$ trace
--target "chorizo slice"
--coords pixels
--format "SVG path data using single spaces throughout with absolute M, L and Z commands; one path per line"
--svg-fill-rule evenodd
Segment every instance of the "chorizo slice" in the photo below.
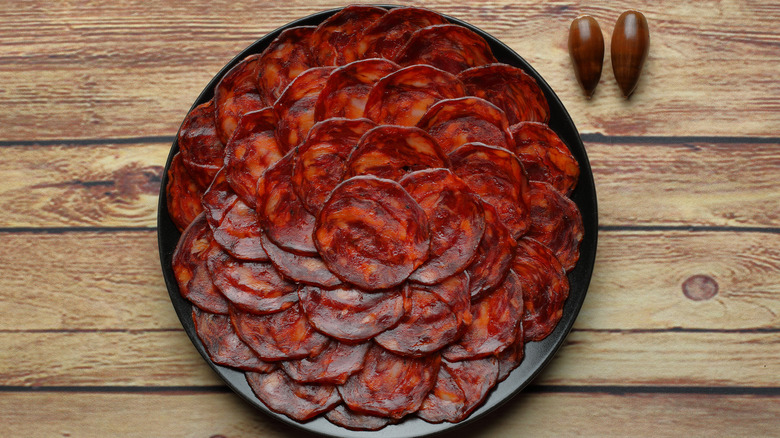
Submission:
M 524 311 L 523 322 L 524 340 L 528 342 L 541 340 L 548 336 L 554 329 L 562 316 L 564 304 L 569 294 L 569 282 L 564 268 L 550 249 L 532 238 L 524 237 L 518 243 L 518 250 L 513 262 L 513 269 L 517 272 L 523 288 Z
M 485 230 L 476 252 L 476 256 L 466 270 L 471 280 L 470 285 L 471 298 L 476 301 L 490 291 L 501 284 L 509 271 L 517 246 L 517 242 L 501 221 L 494 207 L 486 202 L 482 202 L 485 225 Z
M 455 382 L 463 391 L 465 398 L 461 407 L 459 417 L 454 421 L 461 421 L 470 415 L 486 398 L 489 391 L 494 387 L 498 380 L 499 368 L 499 364 L 496 358 L 491 356 L 486 358 L 453 362 L 443 361 L 441 367 L 446 369 L 452 377 Z
M 267 104 L 271 104 L 279 98 L 286 87 L 300 74 L 316 64 L 310 51 L 310 40 L 317 26 L 301 26 L 286 29 L 261 53 L 257 70 L 257 90 Z
M 320 254 L 328 268 L 341 279 L 367 290 L 391 288 L 401 283 L 426 260 L 430 244 L 427 219 L 423 210 L 397 182 L 365 175 L 348 179 L 335 188 L 317 218 L 314 239 Z
M 286 415 L 291 418 L 300 421 L 305 421 L 333 408 L 342 401 L 334 385 L 307 384 L 296 382 L 290 378 L 280 369 L 267 374 L 248 372 L 245 376 L 250 387 L 257 397 L 272 411 Z
M 295 381 L 307 383 L 343 384 L 350 375 L 356 372 L 361 368 L 370 344 L 366 343 L 356 344 L 347 344 L 332 339 L 327 347 L 316 356 L 295 360 L 278 362 L 282 369 Z
M 472 322 L 459 340 L 443 350 L 443 357 L 450 361 L 454 361 L 481 358 L 497 354 L 512 345 L 516 337 L 517 327 L 521 319 L 523 310 L 522 287 L 517 275 L 511 269 L 502 285 L 478 301 L 471 304 Z
M 518 326 L 518 331 L 514 343 L 509 347 L 503 351 L 497 356 L 499 368 L 498 380 L 499 382 L 505 380 L 513 370 L 517 368 L 522 362 L 524 358 L 524 349 L 525 345 L 524 332 L 524 323 L 520 323 Z M 525 302 L 525 286 L 523 282 L 523 288 L 524 304 Z M 517 274 L 520 278 L 522 284 L 522 278 L 521 274 Z
M 446 367 L 440 366 L 434 386 L 430 392 L 428 393 L 416 415 L 428 422 L 433 423 L 440 423 L 445 421 L 454 422 L 460 417 L 462 408 L 465 404 L 466 398 L 464 392 L 456 382 Z
M 225 177 L 225 171 L 223 167 L 216 175 L 210 186 L 206 190 L 202 198 L 202 202 L 208 223 L 212 229 L 217 229 L 230 210 L 237 201 L 238 197 L 230 186 Z
M 464 70 L 497 62 L 488 43 L 481 36 L 463 26 L 452 24 L 430 26 L 417 30 L 398 54 L 396 60 L 400 65 L 405 66 L 420 64 L 430 65 L 453 74 L 457 74 Z
M 203 210 L 201 202 L 203 191 L 188 173 L 182 162 L 181 152 L 174 155 L 168 170 L 168 181 L 166 187 L 166 199 L 169 216 L 176 227 L 181 233 Z
M 318 123 L 313 126 L 305 142 L 297 148 L 292 174 L 292 180 L 293 188 L 306 209 L 313 214 L 319 213 L 325 201 L 335 187 L 342 181 L 346 168 L 345 164 L 351 152 L 365 132 L 376 126 L 369 119 L 359 119 L 353 120 L 341 118 L 333 118 Z
M 476 193 L 486 202 L 494 207 L 501 221 L 510 231 L 513 237 L 518 238 L 526 232 L 529 226 L 528 210 L 527 201 L 529 190 L 528 180 L 522 165 L 516 155 L 506 149 L 488 146 L 480 143 L 467 143 L 449 154 L 454 173 L 459 177 Z
M 357 45 L 366 29 L 388 12 L 384 9 L 372 6 L 358 5 L 350 5 L 327 19 L 318 26 L 312 37 L 312 51 L 316 59 L 317 64 L 321 66 L 345 65 L 358 59 L 357 50 Z
M 301 283 L 329 288 L 333 288 L 342 284 L 341 280 L 328 270 L 322 259 L 317 256 L 306 256 L 287 251 L 274 244 L 265 235 L 261 235 L 261 239 L 263 247 L 275 268 L 284 276 L 293 280 Z
M 214 101 L 211 100 L 194 108 L 186 117 L 178 133 L 177 141 L 184 166 L 201 189 L 206 189 L 211 183 L 218 171 L 222 166 L 225 145 L 218 136 L 215 123 L 215 110 Z
M 452 74 L 428 65 L 415 65 L 401 69 L 382 78 L 375 84 L 368 96 L 365 107 L 364 116 L 379 124 L 415 126 L 432 105 L 441 100 L 462 97 L 466 95 L 465 86 Z
M 461 179 L 456 176 L 447 168 L 423 170 L 411 173 L 401 179 L 400 183 L 425 212 L 428 219 L 431 242 L 428 260 L 410 275 L 410 280 L 425 284 L 435 284 L 465 269 L 474 258 L 485 229 L 485 221 L 481 203 Z
M 207 260 L 212 247 L 217 247 L 213 240 L 212 233 L 205 218 L 205 214 L 201 214 L 184 230 L 173 255 L 172 267 L 182 296 L 206 312 L 220 314 L 228 314 L 228 302 L 214 285 L 207 266 Z
M 427 9 L 414 7 L 400 7 L 389 11 L 366 30 L 357 45 L 358 56 L 362 59 L 369 58 L 376 58 L 395 59 L 415 31 L 430 26 L 450 23 L 444 17 L 437 13 Z
M 556 190 L 549 184 L 541 182 L 530 182 L 529 207 L 530 226 L 527 236 L 536 240 L 549 248 L 553 252 L 567 272 L 573 269 L 577 262 L 580 254 L 579 249 L 584 233 L 584 229 L 580 212 L 575 203 Z
M 378 415 L 398 419 L 419 409 L 424 399 L 435 383 L 441 359 L 438 353 L 418 358 L 399 356 L 377 345 L 373 345 L 368 351 L 363 368 L 357 373 L 352 375 L 345 384 L 337 388 L 344 402 L 352 411 L 363 414 Z
M 259 61 L 259 55 L 254 55 L 246 58 L 233 67 L 220 81 L 214 90 L 214 98 L 216 113 L 216 130 L 220 140 L 223 144 L 227 144 L 243 115 L 250 112 L 259 110 L 271 104 L 258 93 L 256 80 Z
M 269 261 L 268 256 L 263 248 L 261 240 L 262 234 L 258 221 L 256 211 L 248 206 L 238 198 L 227 212 L 218 227 L 213 230 L 214 240 L 230 255 L 240 260 L 259 261 Z
M 275 131 L 277 122 L 275 112 L 269 107 L 262 110 L 248 113 L 241 118 L 233 135 L 226 146 L 224 159 L 225 171 L 225 178 L 237 195 L 250 207 L 255 208 L 257 203 L 257 182 L 267 168 L 282 158 L 283 154 L 276 139 Z
M 387 329 L 396 325 L 405 312 L 405 303 L 404 292 L 402 288 L 391 289 L 384 291 L 370 293 L 353 288 L 343 287 L 328 290 L 313 286 L 304 286 L 298 290 L 301 306 L 312 324 L 319 331 L 339 340 L 349 342 L 365 341 Z
M 409 173 L 423 169 L 447 167 L 450 163 L 447 157 L 440 149 L 436 141 L 424 131 L 415 127 L 386 125 L 374 128 L 365 134 L 350 155 L 346 164 L 346 178 L 359 175 L 373 175 L 378 177 L 397 181 Z
M 273 363 L 264 362 L 238 337 L 231 325 L 229 315 L 220 315 L 204 312 L 193 305 L 193 321 L 196 332 L 212 362 L 220 365 L 232 367 L 247 371 L 263 372 L 265 373 L 273 371 L 276 367 Z
M 514 142 L 514 151 L 524 166 L 530 181 L 539 181 L 548 183 L 564 195 L 569 196 L 578 182 L 579 174 L 579 166 L 569 149 L 556 133 L 546 125 L 538 122 L 522 122 L 510 127 Z
M 444 152 L 448 153 L 466 143 L 479 142 L 492 146 L 501 147 L 511 150 L 513 143 L 506 117 L 502 110 L 484 99 L 474 97 L 441 100 L 430 108 L 419 122 L 417 126 L 429 133 L 438 143 Z
M 371 415 L 359 414 L 351 410 L 345 404 L 340 404 L 325 414 L 325 417 L 332 423 L 351 430 L 366 431 L 373 431 L 381 429 L 390 424 L 390 419 L 384 417 Z
M 496 105 L 504 111 L 511 125 L 525 121 L 548 123 L 550 116 L 549 106 L 543 92 L 534 79 L 519 68 L 504 64 L 496 63 L 467 69 L 458 74 L 458 78 L 465 84 L 468 94 L 482 98 Z
M 324 87 L 320 93 L 316 103 L 314 117 L 316 121 L 320 121 L 335 117 L 354 119 L 362 118 L 368 96 L 375 83 L 385 76 L 400 69 L 398 65 L 385 59 L 367 59 L 350 63 L 334 70 L 328 78 Z
M 325 349 L 329 341 L 328 337 L 316 331 L 302 310 L 300 304 L 296 303 L 290 307 L 280 312 L 263 315 L 258 315 L 240 311 L 231 306 L 230 313 L 231 322 L 239 337 L 263 360 L 272 361 L 298 359 L 315 356 Z
M 314 112 L 317 99 L 334 67 L 314 67 L 302 73 L 291 82 L 272 106 L 278 117 L 277 136 L 282 152 L 285 153 L 299 145 L 306 137 L 310 129 L 314 124 Z

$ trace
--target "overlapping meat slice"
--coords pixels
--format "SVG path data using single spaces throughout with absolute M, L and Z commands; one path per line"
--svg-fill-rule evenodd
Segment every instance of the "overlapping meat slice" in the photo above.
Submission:
M 277 368 L 274 364 L 262 361 L 236 334 L 227 315 L 219 315 L 205 312 L 193 306 L 192 316 L 196 332 L 211 360 L 217 364 L 236 368 L 247 371 L 270 372 Z
M 351 376 L 344 385 L 338 387 L 339 392 L 346 405 L 353 411 L 358 413 L 383 416 L 396 419 L 417 411 L 420 407 L 426 395 L 432 388 L 435 383 L 440 363 L 440 355 L 433 354 L 418 358 L 399 356 L 377 345 L 370 348 L 361 371 Z
M 457 74 L 464 70 L 497 62 L 488 43 L 479 35 L 463 26 L 451 24 L 444 24 L 426 27 L 416 31 L 396 57 L 396 61 L 403 66 L 422 64 L 431 65 L 453 74 Z
M 370 343 L 350 344 L 343 343 L 332 339 L 327 347 L 315 356 L 296 360 L 278 362 L 282 369 L 295 381 L 306 383 L 333 384 L 343 384 L 350 375 L 358 371 L 362 366 Z
M 317 64 L 322 66 L 345 65 L 358 59 L 357 44 L 361 39 L 363 32 L 387 12 L 384 8 L 361 5 L 353 5 L 345 8 L 327 19 L 318 26 L 312 37 L 312 52 L 316 59 Z
M 341 401 L 335 386 L 329 385 L 298 383 L 291 379 L 280 369 L 267 374 L 254 373 L 250 372 L 246 373 L 246 379 L 255 395 L 269 408 L 275 412 L 283 414 L 299 421 L 305 421 L 331 409 L 338 405 Z
M 412 126 L 416 125 L 430 107 L 435 103 L 444 99 L 451 99 L 466 96 L 465 86 L 452 74 L 427 65 L 414 65 L 399 70 L 379 80 L 374 86 L 369 94 L 366 104 L 364 116 L 380 124 Z
M 212 229 L 217 229 L 232 207 L 238 199 L 238 197 L 228 183 L 225 177 L 225 171 L 223 167 L 216 175 L 211 184 L 205 192 L 202 199 L 202 203 L 208 223 Z
M 465 143 L 478 142 L 492 146 L 501 147 L 511 150 L 513 143 L 506 117 L 502 110 L 484 99 L 471 96 L 462 98 L 442 100 L 431 106 L 422 119 L 418 122 L 417 126 L 429 133 L 438 143 L 445 153 L 449 153 Z
M 577 183 L 579 176 L 579 165 L 568 148 L 554 131 L 544 124 L 535 122 L 522 122 L 511 127 L 511 132 L 515 143 L 514 151 L 524 166 L 530 180 L 549 183 L 557 190 L 566 196 L 570 195 Z
M 553 252 L 567 272 L 573 269 L 579 258 L 580 253 L 579 249 L 584 233 L 584 229 L 580 212 L 575 203 L 556 190 L 549 184 L 541 182 L 530 182 L 529 209 L 530 226 L 527 236 L 532 238 L 547 246 Z
M 182 162 L 181 153 L 176 153 L 172 159 L 168 172 L 168 182 L 166 188 L 166 199 L 169 216 L 178 230 L 183 231 L 203 210 L 201 202 L 201 198 L 203 191 L 188 173 Z
M 336 187 L 317 218 L 314 240 L 321 256 L 330 270 L 342 279 L 366 290 L 375 290 L 393 287 L 401 283 L 426 260 L 430 244 L 427 219 L 423 210 L 398 183 L 368 175 L 352 177 Z
M 549 106 L 543 92 L 534 79 L 519 68 L 503 64 L 491 64 L 484 66 L 471 68 L 458 74 L 458 78 L 465 84 L 468 94 L 482 98 L 496 105 L 504 111 L 511 125 L 525 121 L 548 123 L 550 115 Z
M 483 201 L 482 204 L 485 223 L 485 230 L 476 252 L 476 256 L 466 270 L 471 280 L 470 285 L 471 298 L 475 301 L 494 288 L 501 284 L 509 271 L 514 256 L 517 243 L 509 231 L 503 224 L 493 206 Z
M 362 118 L 369 93 L 377 81 L 401 68 L 396 64 L 385 59 L 367 59 L 353 62 L 337 69 L 332 72 L 319 96 L 315 106 L 315 120 L 320 121 L 335 117 L 354 119 Z
M 499 368 L 498 380 L 499 382 L 505 380 L 513 370 L 517 368 L 522 362 L 524 358 L 524 349 L 526 340 L 524 336 L 524 324 L 521 322 L 518 326 L 515 341 L 497 356 Z M 523 289 L 524 301 L 525 303 L 525 286 L 522 281 L 522 278 L 519 273 L 518 276 L 523 284 Z
M 425 399 L 417 415 L 425 420 L 433 423 L 462 421 L 486 399 L 488 393 L 497 382 L 499 373 L 499 363 L 495 357 L 487 357 L 487 358 L 454 362 L 443 360 L 440 367 L 435 386 Z
M 218 226 L 213 229 L 214 240 L 228 253 L 237 259 L 255 261 L 268 261 L 268 257 L 263 248 L 261 240 L 262 231 L 258 222 L 256 211 L 238 198 L 227 211 Z
M 215 110 L 214 101 L 211 100 L 196 107 L 188 114 L 183 123 L 178 134 L 177 141 L 184 165 L 190 175 L 200 188 L 204 189 L 208 187 L 218 171 L 222 166 L 224 151 L 224 143 L 220 141 L 215 124 Z
M 510 231 L 513 237 L 517 238 L 526 232 L 529 226 L 527 199 L 529 189 L 527 177 L 521 163 L 515 155 L 506 149 L 488 146 L 480 143 L 467 143 L 449 154 L 451 160 L 454 173 L 464 181 L 472 191 L 476 193 L 486 202 L 494 207 L 501 221 Z
M 448 24 L 447 20 L 437 13 L 427 9 L 412 7 L 403 7 L 390 10 L 365 31 L 357 46 L 358 58 L 376 58 L 395 59 L 411 37 L 413 33 L 420 29 L 433 25 Z
M 257 73 L 257 90 L 267 104 L 272 104 L 279 98 L 286 87 L 299 75 L 306 70 L 316 65 L 310 50 L 310 39 L 317 26 L 300 26 L 286 29 L 261 53 Z
M 305 286 L 298 290 L 301 305 L 312 324 L 321 332 L 339 340 L 347 342 L 355 342 L 367 340 L 389 328 L 395 326 L 404 314 L 405 308 L 404 292 L 402 288 L 389 289 L 384 291 L 366 292 L 352 287 L 340 287 L 329 290 L 313 286 Z
M 258 93 L 256 80 L 259 61 L 259 55 L 253 55 L 244 59 L 236 65 L 221 79 L 214 92 L 214 98 L 216 113 L 216 131 L 221 142 L 227 144 L 242 116 L 250 112 L 259 110 L 271 104 Z
M 342 427 L 353 430 L 372 431 L 381 429 L 391 423 L 389 418 L 373 415 L 359 414 L 351 410 L 346 405 L 341 404 L 326 413 L 325 416 L 330 422 Z
M 342 284 L 340 279 L 330 272 L 320 257 L 314 256 L 300 255 L 283 249 L 276 245 L 264 235 L 261 237 L 263 247 L 274 267 L 284 276 L 300 283 L 331 288 Z
M 285 89 L 282 94 L 273 105 L 278 118 L 277 136 L 282 152 L 285 153 L 303 142 L 314 123 L 314 110 L 318 97 L 326 82 L 328 77 L 335 67 L 316 67 L 305 71 L 295 78 Z

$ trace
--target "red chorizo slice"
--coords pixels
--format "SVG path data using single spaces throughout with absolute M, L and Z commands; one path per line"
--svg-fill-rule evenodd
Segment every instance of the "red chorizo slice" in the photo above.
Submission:
M 295 160 L 292 175 L 293 188 L 306 209 L 313 214 L 319 213 L 325 201 L 335 187 L 342 181 L 346 169 L 345 164 L 351 152 L 365 132 L 374 127 L 374 123 L 367 119 L 361 119 L 353 120 L 341 118 L 333 118 L 318 123 L 313 126 L 305 142 L 299 146 L 295 156 Z
M 203 210 L 201 202 L 203 191 L 190 176 L 182 162 L 181 153 L 176 153 L 173 158 L 170 166 L 168 170 L 168 182 L 166 186 L 166 197 L 168 213 L 174 224 L 181 233 Z
M 304 421 L 312 418 L 335 407 L 341 400 L 335 387 L 331 385 L 308 384 L 298 383 L 291 379 L 281 370 L 277 370 L 268 374 L 252 373 L 246 373 L 246 379 L 255 394 L 267 407 L 275 412 L 283 414 L 299 421 Z
M 379 415 L 398 419 L 419 409 L 425 397 L 435 383 L 441 357 L 437 354 L 416 358 L 400 356 L 374 345 L 368 351 L 363 369 L 349 378 L 345 384 L 338 387 L 339 392 L 346 405 L 353 411 L 364 414 Z
M 451 24 L 445 24 L 426 27 L 416 31 L 396 57 L 398 63 L 404 66 L 420 64 L 427 64 L 448 72 L 455 74 L 472 67 L 481 66 L 497 62 L 488 43 L 480 36 L 463 26 Z
M 210 313 L 223 314 L 228 313 L 228 302 L 214 285 L 207 267 L 207 260 L 211 247 L 216 245 L 213 241 L 212 233 L 205 218 L 205 214 L 201 214 L 184 230 L 173 255 L 172 267 L 182 296 L 203 310 Z
M 306 357 L 313 357 L 320 353 L 328 344 L 330 338 L 321 334 L 314 329 L 301 309 L 300 305 L 297 303 L 292 306 L 280 312 L 264 315 L 258 315 L 239 311 L 231 306 L 230 315 L 233 326 L 239 336 L 261 359 L 270 361 L 300 359 Z
M 223 167 L 217 174 L 211 184 L 205 192 L 202 198 L 202 202 L 207 220 L 212 229 L 217 229 L 230 210 L 237 201 L 238 197 L 228 183 L 225 177 L 225 171 Z
M 441 367 L 447 369 L 455 382 L 463 391 L 465 399 L 461 407 L 459 417 L 454 420 L 459 421 L 464 419 L 474 411 L 486 398 L 489 391 L 494 387 L 498 380 L 499 368 L 498 360 L 494 357 L 487 357 L 482 359 L 468 360 L 454 362 L 442 361 Z
M 524 307 L 523 322 L 524 338 L 526 342 L 539 341 L 548 336 L 554 329 L 561 318 L 565 301 L 569 293 L 569 283 L 564 269 L 550 249 L 532 238 L 524 237 L 519 242 L 517 254 L 513 262 L 513 269 L 517 272 L 523 288 Z
M 318 64 L 322 66 L 337 65 L 345 65 L 358 59 L 357 52 L 357 44 L 361 39 L 363 32 L 388 11 L 378 7 L 359 5 L 353 5 L 347 7 L 330 17 L 318 26 L 312 37 L 312 51 Z
M 452 74 L 427 65 L 414 65 L 399 70 L 380 79 L 374 86 L 368 96 L 365 108 L 364 116 L 380 124 L 415 126 L 432 105 L 441 100 L 462 97 L 466 95 L 465 86 Z
M 516 249 L 517 243 L 509 231 L 500 220 L 494 207 L 486 202 L 482 202 L 485 224 L 485 230 L 476 252 L 476 256 L 466 270 L 471 280 L 470 287 L 471 298 L 475 301 L 502 283 L 510 268 Z
M 233 67 L 220 81 L 215 89 L 214 97 L 216 112 L 216 129 L 220 140 L 223 144 L 227 144 L 237 126 L 239 121 L 244 114 L 264 108 L 270 104 L 258 93 L 256 81 L 259 55 L 254 55 L 246 58 Z
M 579 165 L 567 147 L 554 131 L 544 124 L 535 122 L 522 122 L 511 127 L 515 146 L 514 150 L 527 172 L 529 180 L 549 183 L 557 190 L 566 196 L 570 195 L 577 183 L 579 176 Z
M 397 324 L 405 312 L 405 302 L 403 289 L 399 288 L 370 293 L 353 288 L 343 287 L 328 290 L 313 286 L 305 286 L 298 290 L 301 305 L 312 325 L 321 332 L 342 341 L 353 342 L 367 340 L 389 328 Z
M 429 169 L 410 173 L 399 182 L 422 208 L 428 219 L 431 242 L 428 260 L 409 276 L 410 280 L 425 284 L 435 284 L 465 269 L 474 257 L 485 229 L 485 222 L 481 202 L 462 181 L 448 169 Z
M 444 366 L 440 366 L 433 389 L 428 393 L 416 415 L 426 421 L 433 423 L 440 423 L 445 421 L 454 422 L 460 417 L 462 408 L 465 404 L 466 398 L 463 391 L 453 378 L 448 369 Z
M 371 415 L 359 414 L 351 410 L 343 404 L 341 404 L 326 413 L 325 417 L 334 424 L 351 430 L 368 431 L 373 431 L 381 429 L 390 423 L 390 419 L 384 417 Z
M 217 364 L 236 368 L 248 371 L 265 372 L 270 372 L 277 368 L 274 364 L 262 361 L 237 335 L 231 325 L 229 315 L 219 315 L 201 311 L 198 307 L 193 307 L 193 320 L 196 332 L 211 360 Z
M 245 114 L 240 120 L 238 126 L 226 147 L 224 161 L 225 165 L 226 179 L 237 195 L 250 207 L 255 208 L 257 197 L 257 182 L 267 168 L 277 161 L 281 159 L 283 155 L 276 139 L 275 132 L 277 122 L 275 112 L 269 107 L 262 110 Z
M 269 259 L 262 245 L 261 238 L 262 234 L 255 210 L 251 208 L 239 199 L 230 208 L 217 228 L 213 229 L 214 240 L 228 253 L 237 259 L 253 261 L 268 261 Z
M 271 104 L 277 100 L 287 86 L 301 73 L 316 65 L 310 50 L 310 39 L 317 26 L 301 26 L 286 29 L 261 53 L 257 73 L 257 90 L 267 103 Z
M 277 136 L 281 149 L 285 153 L 299 145 L 306 137 L 310 129 L 314 124 L 314 112 L 317 99 L 334 67 L 315 67 L 303 72 L 290 83 L 279 98 L 273 105 L 278 117 Z
M 294 381 L 309 383 L 343 384 L 350 375 L 358 371 L 362 366 L 370 343 L 352 344 L 342 343 L 332 339 L 327 347 L 317 355 L 313 357 L 289 361 L 283 361 L 278 364 Z
M 462 98 L 442 100 L 433 105 L 416 125 L 426 131 L 437 141 L 444 152 L 448 153 L 464 144 L 472 142 L 479 142 L 489 145 L 511 149 L 513 144 L 507 119 L 502 110 L 481 98 L 473 97 L 466 97 Z
M 470 307 L 471 299 L 469 291 L 470 278 L 466 272 L 452 276 L 435 285 L 428 286 L 424 285 L 415 285 L 415 287 L 421 288 L 431 292 L 437 295 L 451 308 L 457 319 L 460 327 L 464 328 L 472 323 L 472 317 Z
M 540 182 L 530 182 L 529 208 L 530 226 L 527 236 L 536 240 L 548 247 L 553 252 L 567 272 L 573 269 L 579 258 L 579 247 L 583 238 L 584 230 L 581 216 L 576 204 L 546 183 Z
M 549 121 L 550 113 L 549 106 L 543 92 L 534 79 L 519 68 L 503 64 L 491 64 L 486 66 L 473 67 L 458 74 L 458 78 L 465 84 L 469 95 L 473 95 L 484 99 L 496 105 L 504 111 L 511 125 L 524 121 L 532 121 L 545 123 Z
M 518 331 L 514 343 L 509 347 L 503 351 L 497 356 L 499 368 L 498 381 L 502 381 L 506 379 L 514 369 L 516 369 L 522 362 L 524 358 L 524 350 L 525 344 L 523 323 L 518 324 Z M 525 286 L 523 284 L 523 288 L 524 304 L 525 302 Z M 522 284 L 523 283 L 521 274 L 518 274 Z
M 261 237 L 263 247 L 275 268 L 284 276 L 298 282 L 328 288 L 332 288 L 342 284 L 341 280 L 328 270 L 322 259 L 317 256 L 306 256 L 293 253 L 285 250 L 276 245 L 272 242 L 263 234 Z
M 343 280 L 367 290 L 386 289 L 400 284 L 418 267 L 425 261 L 430 245 L 427 219 L 423 210 L 397 182 L 366 175 L 349 179 L 337 186 L 319 214 L 314 235 L 316 245 L 321 256 L 330 270 Z
M 179 131 L 177 141 L 182 157 L 183 164 L 200 188 L 205 189 L 210 185 L 217 172 L 222 166 L 225 144 L 218 138 L 215 122 L 215 112 L 214 101 L 211 100 L 194 108 L 186 117 Z
M 387 125 L 374 128 L 365 134 L 350 155 L 346 164 L 346 178 L 359 175 L 373 175 L 378 177 L 397 181 L 409 173 L 423 169 L 447 167 L 449 163 L 447 156 L 442 152 L 435 140 L 419 128 L 413 127 Z
M 353 62 L 337 69 L 332 72 L 319 96 L 315 106 L 315 120 L 320 121 L 335 117 L 354 119 L 362 118 L 368 96 L 375 83 L 385 76 L 401 68 L 398 65 L 385 59 L 368 59 Z
M 402 7 L 391 10 L 380 18 L 371 26 L 365 32 L 357 45 L 358 54 L 361 59 L 370 58 L 379 58 L 394 59 L 409 40 L 414 32 L 425 27 L 449 23 L 446 19 L 437 13 L 427 9 L 412 7 Z
M 529 189 L 527 177 L 521 163 L 513 153 L 505 149 L 493 147 L 478 143 L 467 143 L 449 154 L 453 171 L 476 193 L 486 202 L 494 207 L 501 221 L 510 231 L 513 237 L 518 238 L 526 232 L 529 226 L 527 200 Z

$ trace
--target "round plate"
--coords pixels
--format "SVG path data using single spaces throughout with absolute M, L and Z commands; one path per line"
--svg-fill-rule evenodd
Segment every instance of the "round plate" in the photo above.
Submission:
M 578 183 L 571 197 L 580 209 L 584 226 L 584 238 L 581 244 L 581 256 L 575 268 L 569 273 L 570 293 L 563 310 L 563 316 L 554 331 L 542 341 L 526 343 L 524 361 L 502 382 L 497 385 L 483 404 L 461 423 L 431 424 L 411 415 L 399 423 L 374 432 L 353 431 L 334 425 L 321 416 L 307 422 L 298 422 L 268 409 L 252 392 L 241 371 L 215 364 L 211 361 L 194 329 L 190 303 L 181 297 L 173 272 L 171 262 L 180 234 L 169 217 L 166 198 L 167 172 L 174 154 L 178 152 L 178 143 L 174 141 L 163 173 L 158 210 L 158 243 L 163 274 L 171 300 L 184 329 L 203 358 L 231 389 L 252 405 L 279 420 L 305 430 L 332 437 L 378 437 L 387 438 L 420 437 L 451 430 L 483 417 L 518 393 L 534 379 L 552 358 L 569 332 L 584 301 L 593 269 L 597 243 L 597 206 L 595 188 L 589 161 L 577 130 L 566 110 L 551 88 L 527 62 L 496 38 L 465 22 L 446 16 L 450 21 L 468 28 L 483 37 L 489 44 L 498 61 L 521 68 L 536 80 L 548 100 L 551 115 L 549 125 L 569 147 L 579 164 L 581 172 Z M 233 66 L 247 56 L 260 53 L 285 29 L 296 26 L 317 25 L 341 9 L 336 9 L 317 13 L 290 23 L 266 35 L 239 54 L 214 77 L 193 104 L 193 108 L 212 99 L 216 84 Z

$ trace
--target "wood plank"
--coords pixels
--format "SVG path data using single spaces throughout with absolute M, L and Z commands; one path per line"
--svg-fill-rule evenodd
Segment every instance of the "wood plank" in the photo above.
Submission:
M 98 1 L 78 5 L 29 2 L 0 10 L 0 90 L 3 94 L 5 109 L 0 116 L 0 139 L 11 140 L 137 136 L 139 131 L 147 135 L 173 135 L 188 108 L 210 77 L 243 48 L 272 29 L 316 11 L 344 5 L 335 1 L 241 2 L 158 2 L 153 9 L 138 0 L 121 3 Z M 426 6 L 468 21 L 498 37 L 531 62 L 557 92 L 582 131 L 619 135 L 667 135 L 776 136 L 780 113 L 780 84 L 775 78 L 780 62 L 776 55 L 780 37 L 774 29 L 780 14 L 780 6 L 743 1 L 721 2 L 711 0 L 693 5 L 667 0 L 641 6 L 650 23 L 652 47 L 638 89 L 629 102 L 621 98 L 611 71 L 608 50 L 602 80 L 593 100 L 586 100 L 576 84 L 566 48 L 568 26 L 577 15 L 588 13 L 598 17 L 608 41 L 618 14 L 637 5 L 627 1 L 612 2 L 607 6 L 575 1 L 550 4 L 531 1 L 458 3 L 451 0 L 435 0 Z

